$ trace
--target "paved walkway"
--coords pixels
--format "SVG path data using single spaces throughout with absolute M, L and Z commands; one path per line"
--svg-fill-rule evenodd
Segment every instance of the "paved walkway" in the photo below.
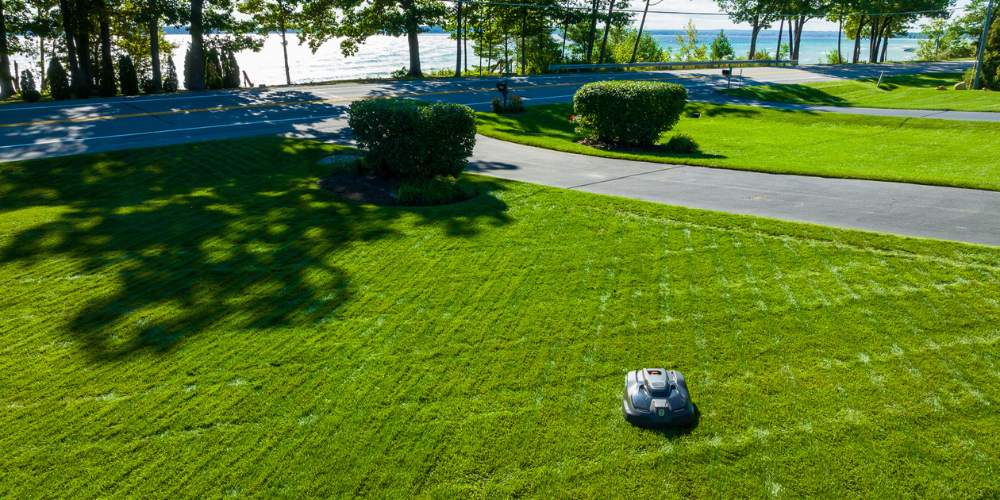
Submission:
M 770 174 L 744 171 L 629 161 L 570 154 L 520 145 L 479 136 L 470 170 L 495 177 L 689 207 L 913 236 L 978 243 L 1000 246 L 1000 192 L 885 182 Z

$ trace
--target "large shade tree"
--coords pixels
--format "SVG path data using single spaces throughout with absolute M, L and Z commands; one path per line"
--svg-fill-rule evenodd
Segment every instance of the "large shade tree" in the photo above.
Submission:
M 418 34 L 427 26 L 440 24 L 450 11 L 442 2 L 435 0 L 317 0 L 304 4 L 300 25 L 300 36 L 314 52 L 325 42 L 336 37 L 342 37 L 341 50 L 346 55 L 353 55 L 366 40 L 372 35 L 407 36 L 409 59 L 408 76 L 418 77 L 422 75 Z
M 253 20 L 237 13 L 237 3 L 233 0 L 191 0 L 189 21 L 191 40 L 185 65 L 185 85 L 188 90 L 206 90 L 206 67 L 209 49 L 214 49 L 219 52 L 237 52 L 243 50 L 259 50 L 263 44 L 262 37 L 250 35 L 256 31 Z
M 283 53 L 284 68 L 286 83 L 290 86 L 292 82 L 287 49 L 288 41 L 288 32 L 297 28 L 296 22 L 298 18 L 297 13 L 301 0 L 244 0 L 239 7 L 240 12 L 250 16 L 249 21 L 257 32 L 264 36 L 270 33 L 276 32 L 280 35 Z
M 761 31 L 769 27 L 780 15 L 780 6 L 769 0 L 716 0 L 719 6 L 729 17 L 734 23 L 749 24 L 751 29 L 751 35 L 748 59 L 753 59 L 756 53 L 757 41 Z
M 0 98 L 10 97 L 14 92 L 13 79 L 11 71 L 10 55 L 16 52 L 17 38 L 13 35 L 22 29 L 24 6 L 19 0 L 0 0 Z

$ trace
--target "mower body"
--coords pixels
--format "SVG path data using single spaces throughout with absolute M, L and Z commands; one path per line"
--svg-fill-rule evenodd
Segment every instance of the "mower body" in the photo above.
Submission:
M 693 423 L 696 416 L 696 410 L 691 400 L 684 377 L 680 372 L 658 368 L 648 368 L 631 371 L 627 374 L 622 405 L 625 419 L 633 424 L 646 427 L 685 426 Z

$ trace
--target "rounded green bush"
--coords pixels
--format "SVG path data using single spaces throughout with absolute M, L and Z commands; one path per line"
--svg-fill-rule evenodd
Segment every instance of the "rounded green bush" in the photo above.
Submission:
M 684 134 L 674 134 L 665 145 L 665 149 L 671 153 L 680 154 L 693 154 L 699 152 L 699 147 L 697 143 L 690 135 Z
M 687 101 L 687 91 L 682 85 L 660 82 L 636 81 L 605 81 L 586 84 L 577 91 L 573 101 L 578 133 L 591 140 L 613 145 L 652 146 L 662 134 L 676 124 Z
M 408 99 L 372 99 L 354 102 L 350 108 L 349 125 L 360 148 L 366 152 L 366 161 L 379 176 L 409 179 L 428 179 L 441 175 L 458 176 L 464 169 L 475 144 L 476 125 L 474 112 L 468 106 L 442 103 L 430 104 Z

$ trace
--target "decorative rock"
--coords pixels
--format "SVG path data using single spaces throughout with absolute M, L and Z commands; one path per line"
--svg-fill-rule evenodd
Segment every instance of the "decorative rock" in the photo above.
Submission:
M 346 164 L 355 162 L 361 158 L 361 156 L 352 154 L 341 154 L 325 157 L 317 162 L 318 165 L 329 166 L 333 166 Z
M 967 86 L 965 82 L 959 82 L 954 85 L 954 90 L 967 90 Z
M 946 90 L 946 87 L 944 85 L 940 85 L 935 88 L 938 90 Z

